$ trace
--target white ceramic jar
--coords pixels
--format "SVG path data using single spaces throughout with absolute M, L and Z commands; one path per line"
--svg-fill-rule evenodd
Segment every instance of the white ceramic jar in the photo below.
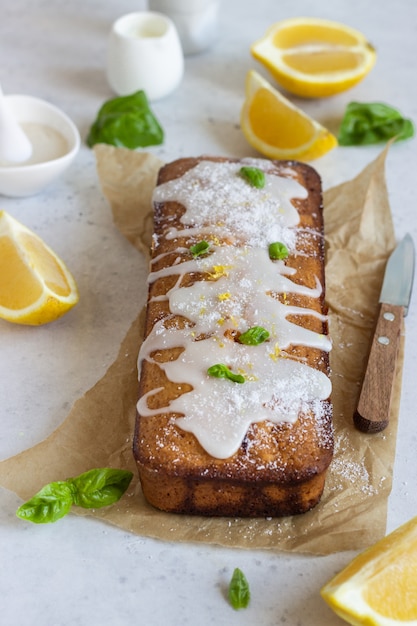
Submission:
M 148 0 L 148 6 L 150 10 L 161 12 L 169 17 L 174 23 L 177 29 L 181 42 L 184 54 L 189 55 L 199 53 L 211 47 L 217 38 L 218 34 L 218 22 L 219 0 Z
M 127 14 L 116 20 L 112 27 L 108 44 L 107 77 L 111 88 L 119 95 L 127 95 L 139 90 L 144 90 L 148 99 L 152 101 L 165 97 L 177 87 L 182 79 L 184 68 L 184 62 L 182 49 L 178 34 L 175 26 L 170 18 L 157 12 L 146 11 Z

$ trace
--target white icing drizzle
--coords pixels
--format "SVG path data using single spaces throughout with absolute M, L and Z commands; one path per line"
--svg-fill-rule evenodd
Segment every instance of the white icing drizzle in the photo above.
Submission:
M 229 328 L 243 332 L 253 325 L 259 325 L 268 329 L 272 340 L 277 341 L 280 349 L 284 349 L 293 344 L 308 346 L 330 351 L 331 345 L 327 337 L 314 332 L 287 321 L 286 317 L 290 315 L 312 315 L 324 321 L 325 317 L 312 310 L 285 305 L 271 297 L 270 293 L 296 293 L 316 298 L 320 296 L 322 291 L 320 283 L 316 278 L 316 288 L 312 289 L 295 283 L 285 276 L 296 272 L 280 261 L 272 263 L 266 250 L 255 248 L 236 248 L 232 246 L 215 247 L 213 253 L 207 257 L 188 261 L 151 273 L 149 277 L 150 282 L 168 275 L 179 274 L 180 280 L 166 295 L 171 313 L 184 316 L 194 322 L 196 335 L 224 331 Z M 217 269 L 222 275 L 215 281 L 197 281 L 191 287 L 177 288 L 182 278 L 187 272 L 204 272 L 215 275 Z M 254 298 L 254 287 L 256 287 L 256 298 Z
M 155 388 L 138 401 L 138 412 L 144 417 L 167 411 L 184 416 L 176 418 L 177 426 L 193 433 L 207 452 L 217 458 L 228 458 L 238 450 L 251 423 L 265 420 L 294 422 L 303 410 L 313 409 L 319 414 L 331 392 L 331 382 L 325 374 L 299 361 L 285 357 L 282 351 L 292 345 L 301 345 L 328 351 L 332 348 L 328 337 L 304 328 L 287 320 L 288 315 L 310 315 L 325 321 L 326 317 L 311 309 L 289 306 L 278 300 L 277 295 L 290 293 L 319 298 L 323 290 L 318 278 L 313 289 L 298 284 L 290 279 L 297 273 L 282 261 L 271 261 L 267 252 L 269 242 L 280 241 L 295 253 L 299 216 L 290 199 L 305 197 L 307 192 L 297 181 L 266 173 L 267 186 L 260 190 L 251 186 L 237 174 L 242 164 L 203 161 L 181 177 L 157 187 L 154 194 L 154 202 L 176 200 L 186 208 L 181 220 L 185 227 L 183 232 L 171 228 L 163 235 L 169 238 L 183 235 L 204 238 L 206 233 L 232 238 L 237 245 L 211 245 L 208 256 L 184 260 L 184 248 L 178 248 L 179 255 L 172 266 L 149 273 L 150 284 L 161 277 L 177 275 L 178 280 L 165 296 L 154 296 L 153 300 L 168 300 L 172 316 L 180 315 L 190 320 L 186 328 L 166 327 L 164 320 L 158 321 L 142 345 L 139 356 L 139 370 L 144 359 L 154 363 L 153 353 L 166 349 L 181 347 L 182 351 L 177 360 L 157 363 L 172 383 L 188 383 L 193 388 L 170 402 L 169 406 L 153 410 L 148 407 L 148 398 L 159 392 Z M 270 334 L 268 341 L 257 346 L 245 346 L 225 335 L 228 330 L 243 332 L 254 325 L 266 327 Z M 208 367 L 218 363 L 226 364 L 232 372 L 245 376 L 244 384 L 211 377 L 207 373 Z M 181 286 L 182 279 L 187 273 L 209 274 L 210 280 L 199 280 L 188 286 Z M 248 159 L 246 163 L 267 171 L 268 161 Z

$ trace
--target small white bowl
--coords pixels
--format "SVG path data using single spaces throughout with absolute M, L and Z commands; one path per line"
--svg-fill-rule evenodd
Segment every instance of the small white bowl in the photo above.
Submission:
M 77 128 L 70 118 L 58 108 L 46 101 L 28 95 L 4 95 L 9 108 L 23 128 L 31 128 L 32 137 L 27 133 L 32 142 L 34 159 L 41 161 L 31 163 L 31 159 L 20 164 L 6 165 L 0 163 L 0 194 L 13 197 L 23 197 L 33 195 L 38 193 L 57 178 L 70 166 L 80 147 L 80 135 Z M 48 142 L 53 137 L 57 138 L 57 132 L 62 144 L 56 154 L 52 151 L 48 153 Z M 39 146 L 35 145 L 36 141 L 43 142 L 43 146 L 46 150 L 38 151 Z M 40 130 L 48 129 L 49 133 L 43 134 Z M 40 154 L 46 155 L 45 160 Z

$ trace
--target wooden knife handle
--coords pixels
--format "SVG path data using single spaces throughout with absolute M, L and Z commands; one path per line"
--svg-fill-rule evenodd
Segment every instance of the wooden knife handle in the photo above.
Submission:
M 368 361 L 357 408 L 354 414 L 354 424 L 358 430 L 368 433 L 380 432 L 387 427 L 389 420 L 393 385 L 399 349 L 404 307 L 396 305 L 382 304 L 380 310 L 370 351 Z

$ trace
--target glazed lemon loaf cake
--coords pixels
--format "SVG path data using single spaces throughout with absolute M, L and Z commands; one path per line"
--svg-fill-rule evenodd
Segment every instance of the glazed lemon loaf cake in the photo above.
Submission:
M 203 157 L 176 160 L 161 169 L 154 193 L 154 228 L 145 335 L 139 356 L 139 398 L 133 448 L 143 492 L 149 503 L 164 511 L 211 516 L 283 516 L 305 512 L 319 502 L 333 451 L 333 440 L 328 326 L 325 304 L 324 250 L 321 183 L 317 172 L 307 164 L 253 159 L 234 160 Z

